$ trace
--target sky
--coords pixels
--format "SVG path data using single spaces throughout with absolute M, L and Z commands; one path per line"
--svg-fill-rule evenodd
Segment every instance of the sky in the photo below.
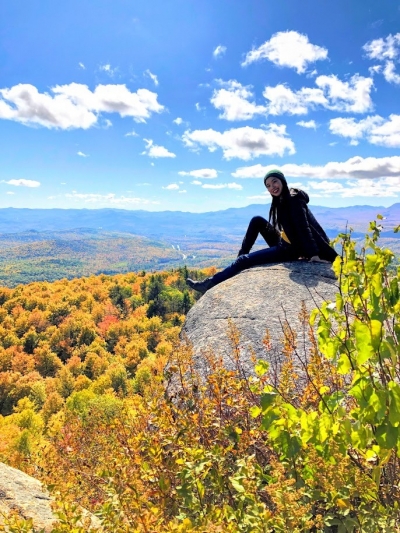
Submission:
M 354 205 L 390 206 L 400 200 L 400 0 L 205 0 L 69 0 L 65 2 L 22 0 L 2 0 L 0 23 L 0 207 L 57 208 L 110 208 L 204 212 L 270 202 L 263 184 L 263 175 L 272 168 L 282 169 L 290 186 L 308 191 L 311 204 L 335 207 Z

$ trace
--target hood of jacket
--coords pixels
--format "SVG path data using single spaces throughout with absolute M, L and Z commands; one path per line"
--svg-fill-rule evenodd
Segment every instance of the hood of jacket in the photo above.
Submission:
M 290 193 L 291 197 L 296 197 L 303 200 L 304 202 L 308 204 L 309 202 L 309 198 L 308 194 L 304 191 L 296 188 L 290 188 Z

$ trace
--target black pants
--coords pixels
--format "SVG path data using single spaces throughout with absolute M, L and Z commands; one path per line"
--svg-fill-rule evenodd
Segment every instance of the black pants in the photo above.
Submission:
M 281 238 L 279 233 L 267 220 L 260 216 L 251 219 L 240 249 L 238 257 L 230 266 L 219 272 L 212 277 L 212 283 L 215 285 L 232 277 L 241 271 L 256 265 L 286 261 L 291 261 L 297 259 L 298 255 L 292 246 Z M 249 253 L 256 240 L 260 233 L 269 247 L 255 252 Z

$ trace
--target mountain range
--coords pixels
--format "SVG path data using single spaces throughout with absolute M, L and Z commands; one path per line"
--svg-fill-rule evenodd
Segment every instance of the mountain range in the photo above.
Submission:
M 132 211 L 117 209 L 20 209 L 12 208 L 0 209 L 0 285 L 12 286 L 33 281 L 51 281 L 62 278 L 71 278 L 103 273 L 112 274 L 143 270 L 166 270 L 186 265 L 190 268 L 201 268 L 212 265 L 223 267 L 230 263 L 236 255 L 249 220 L 256 215 L 268 217 L 269 205 L 254 204 L 243 208 L 233 208 L 222 211 L 199 213 L 173 211 L 151 212 L 142 210 Z M 400 202 L 389 207 L 356 206 L 343 208 L 332 208 L 317 206 L 310 208 L 331 239 L 352 227 L 355 240 L 361 240 L 368 228 L 369 223 L 380 213 L 383 217 L 382 244 L 400 254 L 400 233 L 395 234 L 392 229 L 400 223 Z M 266 246 L 261 239 L 256 244 L 256 248 Z
M 0 233 L 13 233 L 29 231 L 63 231 L 76 229 L 114 231 L 133 234 L 158 239 L 172 241 L 185 236 L 196 240 L 200 238 L 215 241 L 223 240 L 231 236 L 242 236 L 251 217 L 257 215 L 268 217 L 269 205 L 261 204 L 253 204 L 242 208 L 231 208 L 226 210 L 201 213 L 174 211 L 165 211 L 153 212 L 142 210 L 102 209 L 44 209 L 6 208 L 0 209 Z M 389 207 L 357 206 L 334 208 L 318 206 L 311 206 L 312 211 L 320 223 L 330 235 L 343 231 L 348 227 L 352 227 L 355 232 L 365 232 L 370 221 L 380 214 L 384 217 L 383 226 L 389 231 L 400 222 L 400 202 Z

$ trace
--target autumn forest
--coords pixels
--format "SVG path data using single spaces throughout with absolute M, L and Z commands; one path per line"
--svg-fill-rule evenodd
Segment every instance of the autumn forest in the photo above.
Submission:
M 200 377 L 193 363 L 192 347 L 179 336 L 184 318 L 199 296 L 187 288 L 185 278 L 202 279 L 216 269 L 192 270 L 182 267 L 162 272 L 136 272 L 36 282 L 0 290 L 0 460 L 41 480 L 52 492 L 58 522 L 51 533 L 84 533 L 90 529 L 83 508 L 97 516 L 100 525 L 89 530 L 109 533 L 160 532 L 367 533 L 399 531 L 400 443 L 400 274 L 395 254 L 380 245 L 380 226 L 373 221 L 362 249 L 349 234 L 340 234 L 337 245 L 343 250 L 333 267 L 340 282 L 336 302 L 327 302 L 310 315 L 301 310 L 299 316 L 312 346 L 300 374 L 297 369 L 296 335 L 288 328 L 282 329 L 283 349 L 279 373 L 268 365 L 269 331 L 264 332 L 265 359 L 254 360 L 255 376 L 245 377 L 239 356 L 240 334 L 232 320 L 228 330 L 235 370 L 226 370 L 217 354 L 205 354 L 209 373 Z M 20 533 L 34 531 L 32 521 L 10 514 L 0 531 Z

